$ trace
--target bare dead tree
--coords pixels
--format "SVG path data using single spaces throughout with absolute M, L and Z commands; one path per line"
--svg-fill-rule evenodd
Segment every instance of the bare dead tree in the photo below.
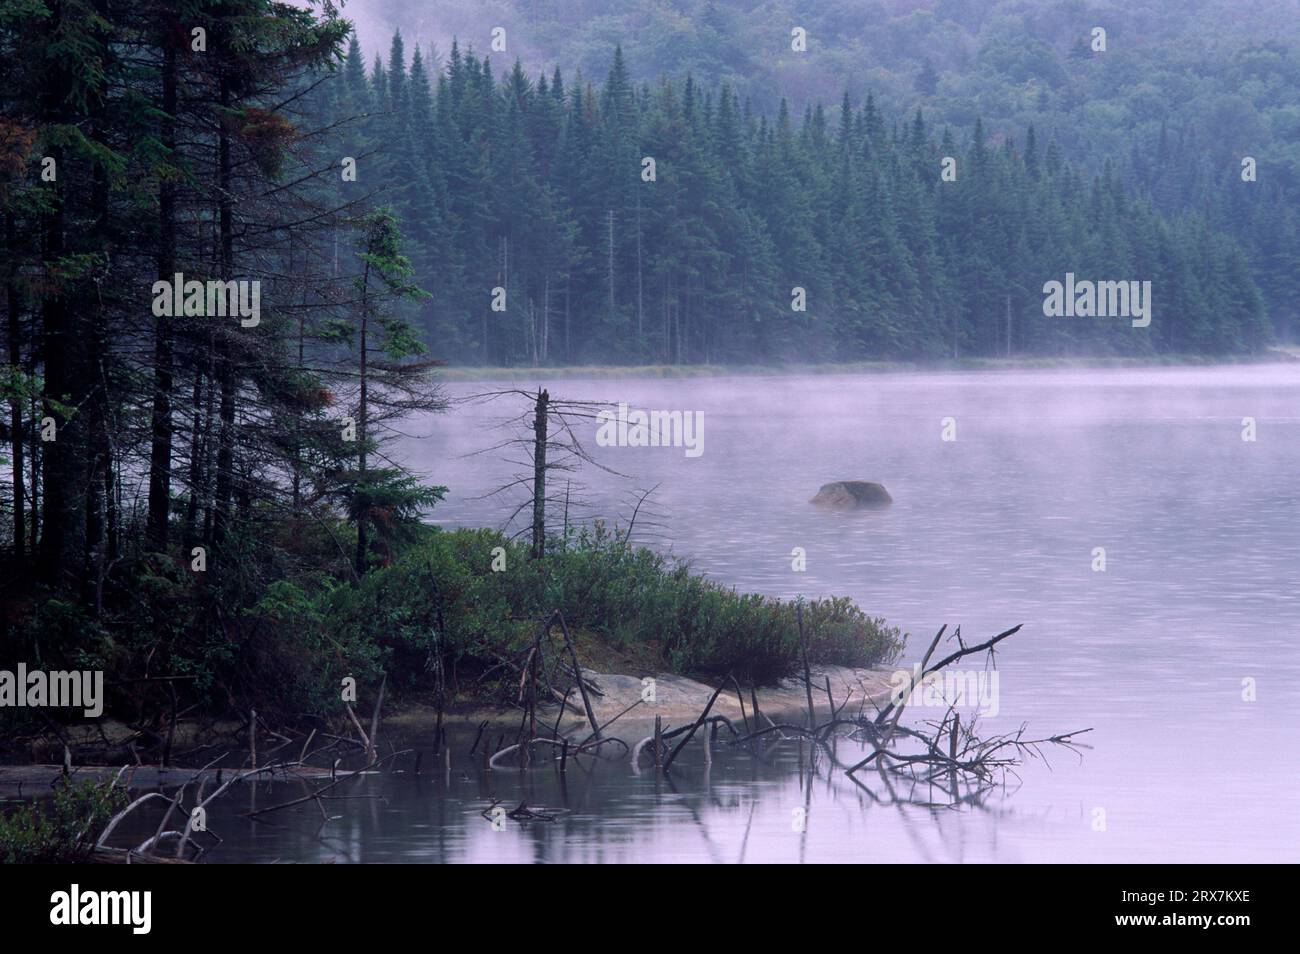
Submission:
M 511 398 L 527 402 L 527 409 L 501 420 L 497 427 L 510 433 L 508 437 L 468 456 L 475 456 L 503 451 L 523 453 L 521 458 L 506 458 L 508 462 L 523 469 L 504 484 L 482 495 L 482 499 L 519 490 L 525 491 L 525 495 L 504 522 L 503 529 L 508 529 L 524 511 L 532 515 L 526 524 L 511 535 L 530 534 L 532 558 L 539 559 L 545 555 L 548 504 L 562 505 L 566 534 L 575 483 L 567 480 L 562 494 L 551 494 L 552 474 L 576 472 L 584 463 L 621 479 L 627 476 L 595 460 L 586 448 L 577 430 L 583 422 L 598 420 L 600 411 L 612 406 L 607 402 L 558 400 L 541 387 L 535 392 L 518 389 L 507 389 L 471 395 L 461 400 L 468 403 L 479 403 Z
M 549 393 L 544 389 L 540 389 L 537 396 L 534 417 L 534 432 L 532 514 L 532 555 L 535 560 L 544 557 L 545 539 L 546 453 L 547 449 Z

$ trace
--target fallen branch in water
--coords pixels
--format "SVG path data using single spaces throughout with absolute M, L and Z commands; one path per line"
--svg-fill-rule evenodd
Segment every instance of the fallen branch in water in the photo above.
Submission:
M 545 628 L 548 633 L 551 627 L 555 622 L 560 626 L 570 658 L 573 670 L 573 675 L 582 698 L 585 712 L 595 738 L 600 739 L 600 727 L 597 723 L 590 701 L 579 661 L 562 613 L 557 609 L 548 621 Z
M 987 651 L 991 660 L 994 653 L 994 646 L 1018 632 L 1024 624 L 1018 624 L 975 646 L 968 647 L 962 642 L 960 626 L 954 633 L 960 648 L 933 666 L 928 665 L 947 627 L 945 623 L 939 630 L 918 667 L 919 675 L 910 679 L 907 691 L 896 704 L 892 702 L 879 712 L 874 721 L 874 726 L 880 727 L 893 711 L 893 718 L 882 742 L 877 744 L 874 752 L 847 770 L 850 776 L 880 757 L 891 757 L 889 747 L 897 728 L 903 711 L 912 694 L 930 676 L 954 662 L 973 654 Z
M 505 817 L 521 822 L 530 821 L 539 821 L 554 822 L 560 817 L 570 812 L 566 809 L 553 809 L 542 807 L 531 808 L 521 801 L 518 807 L 508 812 L 502 809 L 501 814 Z M 479 814 L 487 820 L 492 821 L 494 811 L 501 803 L 499 799 L 494 799 L 489 807 Z
M 532 745 L 546 745 L 565 750 L 565 757 L 574 757 L 593 754 L 606 745 L 614 744 L 622 746 L 625 752 L 628 748 L 626 743 L 617 738 L 589 739 L 578 745 L 573 745 L 566 739 L 548 739 L 539 737 L 525 742 L 508 746 L 497 751 L 488 761 L 488 768 L 494 770 L 504 767 L 499 765 L 497 761 L 516 751 L 521 752 L 521 764 L 516 767 L 522 770 L 532 762 L 524 762 L 523 755 Z
M 548 745 L 559 748 L 564 748 L 565 741 L 540 738 L 535 738 L 525 742 L 506 747 L 496 752 L 488 761 L 488 768 L 494 770 L 500 768 L 497 761 L 505 756 L 517 751 L 523 752 L 528 746 L 537 745 Z M 526 767 L 522 762 L 519 768 Z
M 369 762 L 364 766 L 345 775 L 336 777 L 321 787 L 303 796 L 271 806 L 242 813 L 243 817 L 254 818 L 267 813 L 294 806 L 310 801 L 317 801 L 326 792 L 342 783 L 374 769 L 385 762 L 402 755 L 410 754 L 413 750 L 407 749 L 394 752 L 384 758 Z
M 701 714 L 692 726 L 686 736 L 671 753 L 663 764 L 663 770 L 667 772 L 676 758 L 706 720 L 723 687 L 720 685 L 713 693 Z
M 377 743 L 381 711 L 385 694 L 387 676 L 385 672 L 382 678 L 370 724 L 368 758 L 372 760 L 377 756 Z
M 663 735 L 664 739 L 684 733 L 685 737 L 673 750 L 662 766 L 666 771 L 704 723 L 725 724 L 732 732 L 734 745 L 746 745 L 769 737 L 807 739 L 817 748 L 830 753 L 828 741 L 837 730 L 847 730 L 850 736 L 871 746 L 872 752 L 855 764 L 841 767 L 851 777 L 874 762 L 883 774 L 914 783 L 934 783 L 942 779 L 962 777 L 973 780 L 979 791 L 998 783 L 1007 772 L 1012 772 L 1027 757 L 1046 759 L 1045 749 L 1056 745 L 1078 754 L 1081 745 L 1076 739 L 1091 728 L 1031 738 L 1023 724 L 1014 732 L 982 738 L 976 734 L 976 718 L 963 722 L 952 704 L 941 721 L 925 723 L 929 730 L 902 725 L 901 718 L 913 693 L 938 671 L 974 654 L 987 653 L 991 663 L 997 645 L 1022 629 L 1019 624 L 973 646 L 963 643 L 959 626 L 950 638 L 956 640 L 959 648 L 931 665 L 931 660 L 947 630 L 947 625 L 940 628 L 910 679 L 906 691 L 870 716 L 864 709 L 870 697 L 864 699 L 855 719 L 843 716 L 848 697 L 837 707 L 828 680 L 825 689 L 832 717 L 821 724 L 810 718 L 808 726 L 772 722 L 741 735 L 726 717 L 708 715 L 722 687 L 715 691 L 697 720 Z M 640 740 L 632 750 L 632 762 L 635 767 L 644 749 L 656 742 L 653 736 Z M 805 669 L 804 681 L 810 714 L 812 710 L 810 670 Z
M 602 731 L 607 728 L 623 716 L 644 702 L 645 701 L 639 698 L 634 702 L 625 708 L 599 727 Z M 594 733 L 583 740 L 582 746 L 595 739 L 599 740 L 599 733 Z
M 158 792 L 148 793 L 133 801 L 111 819 L 100 834 L 95 846 L 96 851 L 125 851 L 129 861 L 134 858 L 148 857 L 164 838 L 180 838 L 174 857 L 179 861 L 183 858 L 184 849 L 192 834 L 196 814 L 192 809 L 184 831 L 165 830 L 167 823 L 180 803 L 188 786 L 203 777 L 203 773 L 225 757 L 224 754 L 193 774 L 190 779 L 181 785 L 174 797 L 170 799 Z M 154 800 L 161 800 L 168 803 L 168 808 L 154 835 L 134 849 L 109 849 L 106 842 L 122 821 L 136 809 Z M 245 772 L 235 774 L 195 807 L 203 809 L 236 782 L 272 771 L 281 766 L 273 764 Z M 118 783 L 127 766 L 123 766 L 110 785 L 110 789 Z

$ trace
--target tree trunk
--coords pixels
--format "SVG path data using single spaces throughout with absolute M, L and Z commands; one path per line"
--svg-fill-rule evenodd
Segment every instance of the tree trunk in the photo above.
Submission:
M 201 367 L 195 369 L 191 401 L 191 423 L 189 480 L 188 495 L 183 534 L 183 545 L 184 551 L 187 555 L 195 544 L 199 499 L 203 482 L 203 460 L 205 452 L 203 406 L 203 371 Z
M 158 315 L 155 319 L 154 344 L 154 390 L 151 420 L 151 440 L 146 545 L 150 550 L 165 551 L 167 547 L 170 510 L 173 427 L 171 402 L 173 385 L 172 318 Z M 177 110 L 177 68 L 173 25 L 168 17 L 161 30 L 163 45 L 161 142 L 169 163 L 173 161 L 176 142 L 174 118 Z M 159 187 L 159 243 L 156 259 L 159 279 L 170 282 L 174 280 L 176 235 L 176 188 L 170 177 L 164 177 Z
M 93 601 L 97 619 L 101 602 L 102 582 L 107 562 L 107 511 L 113 505 L 107 494 L 114 455 L 108 423 L 108 394 L 109 380 L 106 367 L 108 343 L 105 317 L 100 309 L 87 309 L 79 317 L 84 327 L 82 335 L 87 341 L 87 368 L 95 385 L 88 390 L 86 405 L 86 451 L 88 455 L 88 483 L 86 497 L 86 534 L 84 560 L 86 568 L 86 598 Z M 93 169 L 91 195 L 97 249 L 107 261 L 109 247 L 109 186 L 107 173 L 102 164 L 96 163 Z M 89 126 L 90 138 L 103 148 L 109 148 L 104 138 L 103 109 L 96 99 Z M 96 11 L 104 15 L 104 0 L 96 0 Z
M 15 391 L 10 400 L 11 455 L 14 511 L 13 527 L 15 554 L 19 565 L 24 565 L 26 557 L 26 493 L 24 453 L 25 449 L 22 419 L 22 397 Z M 14 276 L 17 268 L 17 246 L 13 216 L 6 215 L 5 241 L 11 268 L 6 278 L 8 361 L 15 373 L 20 368 L 21 352 L 20 304 Z
M 607 261 L 608 265 L 609 317 L 612 323 L 615 312 L 615 280 L 614 257 L 614 212 L 611 208 L 608 212 L 608 252 Z
M 41 515 L 42 496 L 40 482 L 40 474 L 43 462 L 40 444 L 35 435 L 39 428 L 39 402 L 34 394 L 31 400 L 30 413 L 32 437 L 30 451 L 30 497 L 31 501 L 30 516 L 31 530 L 30 528 L 31 551 L 34 555 L 39 552 L 39 542 L 42 536 Z M 29 356 L 28 369 L 29 378 L 34 377 L 36 369 L 35 348 Z
M 44 520 L 39 563 L 40 576 L 47 582 L 75 584 L 83 577 L 86 536 L 86 495 L 89 477 L 88 428 L 84 413 L 90 373 L 85 361 L 86 344 L 62 283 L 58 282 L 45 291 L 41 309 L 45 378 L 43 416 L 55 420 L 55 439 L 43 444 Z M 51 207 L 42 214 L 42 261 L 57 263 L 66 255 L 64 204 L 68 196 L 56 182 Z M 54 146 L 50 151 L 60 175 L 69 175 L 64 149 Z M 61 83 L 51 82 L 46 92 L 49 102 L 62 104 Z M 47 110 L 54 123 L 62 123 L 60 105 Z M 56 405 L 72 408 L 66 420 Z
M 367 363 L 368 303 L 368 280 L 370 267 L 367 262 L 363 276 L 359 346 L 359 375 L 360 379 L 358 413 L 356 425 L 356 435 L 359 446 L 358 457 L 358 473 L 356 485 L 358 491 L 365 492 L 367 464 L 368 367 Z M 356 521 L 357 531 L 357 545 L 355 557 L 356 572 L 359 577 L 365 573 L 368 546 L 367 515 L 358 508 Z
M 549 344 L 549 274 L 544 281 L 542 318 L 541 323 L 541 359 L 544 364 L 548 362 Z
M 644 348 L 643 313 L 643 279 L 640 188 L 637 192 L 636 217 L 636 246 L 637 268 L 637 351 L 638 359 L 643 354 Z
M 217 329 L 218 355 L 217 364 L 220 389 L 218 447 L 216 468 L 215 513 L 214 534 L 218 542 L 225 537 L 229 529 L 231 504 L 233 493 L 233 466 L 235 433 L 235 372 L 230 350 L 230 329 Z M 232 165 L 230 137 L 223 121 L 220 126 L 218 156 L 219 231 L 220 235 L 220 276 L 223 281 L 231 281 L 233 270 L 233 213 L 231 195 Z M 228 80 L 222 77 L 220 88 L 223 120 L 230 105 L 230 88 Z
M 547 444 L 547 410 L 550 394 L 543 388 L 538 393 L 535 409 L 534 430 L 534 467 L 532 533 L 532 558 L 537 559 L 544 557 L 545 537 L 546 454 Z
M 1006 357 L 1011 357 L 1012 349 L 1012 321 L 1011 298 L 1008 294 L 1005 299 L 1006 311 Z

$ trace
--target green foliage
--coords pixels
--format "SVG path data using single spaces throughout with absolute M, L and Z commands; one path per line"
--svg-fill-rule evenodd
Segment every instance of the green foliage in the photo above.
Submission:
M 373 528 L 378 536 L 378 541 L 390 550 L 396 543 L 410 539 L 412 534 L 418 531 L 420 515 L 442 499 L 447 488 L 426 485 L 417 477 L 395 468 L 375 468 L 356 475 L 347 483 L 343 492 L 347 515 L 354 522 L 364 521 L 369 528 Z
M 0 665 L 10 667 L 20 661 L 50 669 L 111 669 L 120 657 L 121 651 L 105 626 L 93 619 L 86 608 L 70 600 L 59 598 L 49 598 L 39 602 L 28 616 L 19 623 L 0 647 Z M 19 716 L 19 710 L 9 710 L 2 714 L 6 716 Z
M 689 567 L 648 550 L 630 546 L 598 524 L 594 529 L 575 533 L 565 546 L 557 543 L 543 561 L 529 559 L 527 547 L 488 530 L 436 532 L 388 566 L 370 572 L 357 589 L 334 590 L 320 616 L 336 621 L 339 638 L 352 644 L 370 634 L 386 653 L 390 683 L 409 689 L 429 688 L 428 674 L 441 667 L 468 676 L 485 672 L 532 640 L 540 619 L 559 608 L 572 631 L 584 631 L 627 650 L 649 646 L 668 670 L 716 679 L 731 674 L 744 681 L 771 682 L 793 671 L 799 656 L 799 634 L 794 603 L 737 592 L 689 571 Z M 805 603 L 804 622 L 813 661 L 864 667 L 892 660 L 902 645 L 899 632 L 868 616 L 844 597 Z M 492 571 L 496 547 L 504 551 L 505 570 Z
M 0 399 L 6 403 L 16 401 L 24 403 L 41 394 L 43 383 L 39 378 L 25 372 L 20 368 L 9 365 L 0 366 Z
M 254 535 L 239 526 L 209 557 L 209 574 L 195 574 L 156 553 L 127 565 L 131 593 L 111 602 L 101 620 L 73 601 L 45 599 L 0 654 L 0 663 L 26 662 L 51 668 L 104 669 L 108 712 L 164 711 L 197 703 L 203 711 L 244 710 L 251 705 L 275 721 L 337 712 L 341 679 L 350 676 L 371 687 L 385 674 L 392 692 L 444 692 L 482 699 L 495 685 L 509 686 L 512 670 L 501 662 L 527 649 L 541 620 L 558 608 L 575 634 L 668 670 L 711 679 L 733 675 L 745 682 L 771 683 L 797 669 L 800 642 L 794 603 L 741 593 L 693 573 L 686 564 L 632 545 L 600 524 L 551 541 L 545 560 L 531 560 L 528 546 L 490 530 L 443 531 L 416 523 L 392 542 L 387 560 L 354 579 L 346 553 L 355 542 L 350 525 L 340 519 L 321 524 L 286 524 Z M 813 661 L 862 667 L 890 662 L 901 646 L 900 632 L 868 616 L 844 597 L 804 603 L 804 623 Z M 180 679 L 170 683 L 148 678 L 163 675 Z
M 1033 16 L 1014 3 L 902 11 L 795 3 L 819 55 L 792 55 L 735 2 L 688 2 L 670 16 L 662 6 L 598 19 L 606 26 L 595 36 L 577 9 L 517 10 L 555 61 L 587 63 L 583 76 L 604 75 L 600 88 L 554 73 L 501 70 L 456 45 L 431 79 L 422 60 L 407 72 L 399 42 L 367 80 L 362 71 L 338 78 L 340 118 L 400 84 L 392 113 L 362 121 L 361 144 L 379 147 L 395 215 L 407 236 L 412 280 L 431 292 L 407 311 L 448 360 L 471 364 L 715 363 L 1079 355 L 1249 354 L 1262 350 L 1295 314 L 1295 275 L 1300 268 L 1300 224 L 1288 195 L 1300 186 L 1282 139 L 1296 124 L 1281 89 L 1300 75 L 1296 51 L 1240 45 L 1211 79 L 1173 41 L 1191 29 L 1186 16 L 1160 30 L 1167 45 L 1142 47 L 1156 75 L 1135 72 L 1131 21 L 1150 27 L 1139 11 L 1108 15 L 1109 52 L 1092 54 L 1085 26 L 1058 11 Z M 1120 319 L 1044 319 L 1042 286 L 1070 272 L 1082 278 L 1152 282 L 1153 328 L 1137 333 Z M 1242 154 L 1259 154 L 1268 179 L 1247 187 L 1237 179 Z M 506 290 L 506 308 L 485 321 L 484 289 Z M 957 159 L 957 180 L 939 184 L 940 159 Z M 633 57 L 609 39 L 621 30 L 638 39 Z M 808 311 L 791 311 L 791 288 L 806 289 Z M 656 160 L 655 182 L 641 180 L 642 156 Z M 680 30 L 688 25 L 713 40 L 687 44 Z M 794 85 L 803 101 L 791 104 L 775 92 Z M 1172 102 L 1182 107 L 1177 126 L 1163 126 Z M 1248 93 L 1225 76 L 1255 79 Z M 841 99 L 839 110 L 824 109 L 817 97 Z
M 0 864 L 54 864 L 83 863 L 89 860 L 99 835 L 115 814 L 126 806 L 126 791 L 107 782 L 84 780 L 76 784 L 57 784 L 50 799 L 21 805 L 0 817 Z
M 366 275 L 375 275 L 395 297 L 416 299 L 426 294 L 410 280 L 413 273 L 410 261 L 401 251 L 402 238 L 392 208 L 384 207 L 368 214 L 360 224 L 363 234 L 363 250 L 357 254 L 367 269 L 353 281 L 359 294 L 367 294 Z
M 348 630 L 329 617 L 327 608 L 345 598 L 350 590 L 321 575 L 304 581 L 274 581 L 248 614 L 255 627 L 255 659 L 250 661 L 250 669 L 268 689 L 273 685 L 280 698 L 301 712 L 322 713 L 337 711 L 341 680 L 348 675 L 367 685 L 378 681 L 381 652 L 373 637 L 384 622 L 376 618 L 373 630 Z
M 382 316 L 378 319 L 381 330 L 381 349 L 390 359 L 399 359 L 426 354 L 428 349 L 424 342 L 419 338 L 418 333 L 408 322 L 389 316 Z

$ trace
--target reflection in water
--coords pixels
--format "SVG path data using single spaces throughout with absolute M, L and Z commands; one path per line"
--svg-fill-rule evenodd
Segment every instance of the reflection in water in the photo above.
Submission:
M 322 828 L 315 806 L 258 823 L 212 818 L 225 843 L 213 860 L 494 861 L 1295 861 L 1300 843 L 1300 801 L 1293 768 L 1300 763 L 1300 659 L 1293 636 L 1300 628 L 1300 366 L 1230 368 L 550 381 L 552 396 L 704 412 L 704 454 L 691 460 L 673 448 L 587 447 L 604 463 L 655 492 L 661 523 L 657 542 L 726 584 L 775 596 L 843 594 L 913 634 L 932 634 L 945 622 L 982 638 L 1020 622 L 1025 627 L 999 659 L 1000 705 L 982 722 L 989 733 L 1094 728 L 1085 758 L 1046 756 L 972 802 L 936 783 L 891 790 L 873 777 L 869 793 L 794 739 L 751 751 L 718 750 L 711 766 L 685 755 L 669 780 L 633 772 L 626 760 L 570 770 L 484 773 L 455 759 L 450 772 L 370 776 L 328 807 L 337 818 Z M 510 475 L 511 465 L 471 454 L 494 441 L 486 424 L 506 411 L 468 407 L 430 419 L 405 456 L 452 491 L 434 517 L 445 525 L 497 525 L 515 502 L 478 497 Z M 821 484 L 838 479 L 879 480 L 895 499 L 889 510 L 850 515 L 829 513 L 806 503 Z M 581 474 L 594 515 L 626 515 L 627 483 L 593 468 Z M 568 809 L 556 822 L 512 822 L 498 832 L 480 814 L 493 801 Z M 849 765 L 869 754 L 851 739 L 837 739 L 834 758 Z M 807 550 L 807 572 L 791 572 L 790 552 Z M 918 636 L 901 662 L 917 662 L 926 647 Z M 954 418 L 956 441 L 941 441 L 942 419 Z M 1257 421 L 1257 440 L 1242 441 L 1242 420 Z M 1106 572 L 1092 569 L 1098 547 L 1106 551 Z M 1255 680 L 1255 702 L 1243 698 L 1245 680 Z M 465 395 L 495 386 L 456 385 Z M 524 373 L 506 385 L 536 384 Z
M 628 862 L 861 861 L 898 859 L 949 861 L 993 859 L 994 832 L 1000 819 L 1017 816 L 1009 807 L 1018 782 L 1012 775 L 996 786 L 972 776 L 908 780 L 874 766 L 851 777 L 844 770 L 874 749 L 840 734 L 818 747 L 801 739 L 769 737 L 744 746 L 715 743 L 712 761 L 705 761 L 698 746 L 688 747 L 668 775 L 633 770 L 628 759 L 570 759 L 563 775 L 554 762 L 527 770 L 485 771 L 482 761 L 425 756 L 418 776 L 413 755 L 388 761 L 383 770 L 332 790 L 319 807 L 312 801 L 250 820 L 244 814 L 306 795 L 319 783 L 261 783 L 236 789 L 209 813 L 208 825 L 223 841 L 208 857 L 209 861 L 396 862 Z M 120 830 L 123 845 L 150 836 L 159 819 L 141 810 Z M 963 828 L 983 832 L 982 845 L 954 839 L 948 815 L 972 815 Z M 452 751 L 468 752 L 469 736 L 451 735 Z M 542 818 L 508 817 L 522 805 Z M 508 816 L 494 820 L 494 804 Z

